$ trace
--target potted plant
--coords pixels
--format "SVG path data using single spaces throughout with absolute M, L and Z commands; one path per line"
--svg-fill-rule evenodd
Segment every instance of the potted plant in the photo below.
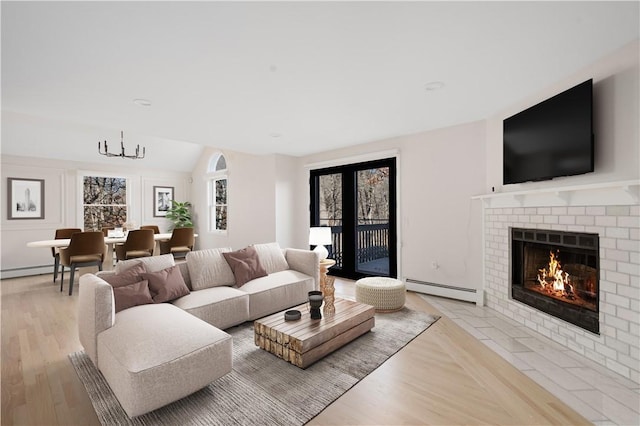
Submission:
M 173 228 L 186 228 L 194 226 L 192 221 L 191 208 L 191 203 L 187 201 L 185 202 L 180 202 L 173 200 L 171 202 L 171 207 L 167 211 L 166 218 L 173 222 Z

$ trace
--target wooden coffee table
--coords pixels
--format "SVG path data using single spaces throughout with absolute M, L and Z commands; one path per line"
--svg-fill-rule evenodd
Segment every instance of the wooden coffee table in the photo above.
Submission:
M 332 352 L 350 342 L 373 328 L 375 323 L 375 307 L 345 299 L 335 298 L 335 314 L 328 316 L 323 315 L 322 319 L 312 321 L 310 317 L 308 303 L 292 308 L 301 311 L 302 316 L 299 320 L 285 321 L 284 316 L 284 311 L 265 317 L 254 322 L 254 332 L 255 344 L 261 348 L 303 369 Z

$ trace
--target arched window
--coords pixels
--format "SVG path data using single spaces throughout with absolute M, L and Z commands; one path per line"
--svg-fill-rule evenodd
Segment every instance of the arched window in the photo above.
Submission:
M 228 178 L 227 173 L 228 171 L 226 157 L 221 153 L 215 153 L 210 159 L 207 172 L 208 182 L 209 229 L 212 232 L 220 232 L 225 233 L 227 229 L 228 197 Z
M 227 168 L 226 159 L 222 153 L 215 153 L 211 158 L 208 167 L 207 173 L 226 172 Z

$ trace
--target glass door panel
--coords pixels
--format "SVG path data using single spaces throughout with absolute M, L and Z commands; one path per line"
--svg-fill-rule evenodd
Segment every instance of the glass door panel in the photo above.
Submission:
M 357 279 L 366 276 L 397 276 L 396 191 L 396 166 L 394 157 L 365 163 L 352 164 L 325 169 L 312 170 L 310 174 L 310 226 L 331 226 L 333 246 L 328 247 L 329 257 L 336 260 L 336 265 L 329 270 L 331 274 L 353 279 Z
M 381 167 L 357 171 L 356 179 L 357 193 L 357 221 L 356 272 L 358 273 L 388 276 L 390 271 L 389 260 L 390 199 L 389 188 L 389 167 Z
M 342 247 L 343 224 L 342 177 L 342 173 L 335 173 L 322 175 L 318 177 L 318 206 L 319 214 L 317 226 L 330 226 L 332 229 L 332 235 L 333 245 L 328 247 L 329 253 L 329 257 L 336 261 L 335 269 L 342 269 L 342 261 L 343 245 Z

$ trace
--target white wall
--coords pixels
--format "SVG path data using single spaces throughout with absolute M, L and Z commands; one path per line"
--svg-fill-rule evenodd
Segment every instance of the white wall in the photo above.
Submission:
M 289 217 L 294 201 L 291 188 L 296 182 L 291 178 L 296 160 L 290 157 L 271 155 L 253 155 L 226 150 L 220 151 L 213 148 L 206 148 L 193 173 L 194 178 L 192 199 L 197 223 L 198 241 L 198 248 L 230 247 L 235 250 L 243 248 L 251 244 L 277 241 L 283 247 L 290 247 L 292 242 L 291 233 L 292 226 Z M 225 155 L 228 168 L 228 230 L 224 233 L 208 231 L 208 188 L 207 168 L 211 157 L 221 152 Z
M 52 261 L 50 250 L 29 248 L 25 244 L 30 241 L 53 239 L 56 228 L 75 227 L 83 228 L 81 188 L 82 174 L 85 172 L 124 177 L 128 180 L 128 199 L 129 219 L 139 224 L 155 224 L 160 226 L 161 230 L 166 231 L 170 224 L 165 218 L 153 218 L 153 186 L 174 186 L 174 198 L 178 200 L 190 198 L 190 174 L 184 173 L 141 168 L 144 160 L 133 160 L 113 159 L 112 165 L 95 164 L 70 161 L 3 155 L 1 157 L 2 168 L 1 173 L 2 202 L 1 223 L 1 264 L 0 268 L 3 278 L 31 273 L 33 268 L 47 267 L 44 272 L 50 272 Z M 8 220 L 7 195 L 7 181 L 8 177 L 21 178 L 45 179 L 45 219 Z M 122 167 L 124 161 L 128 167 Z
M 344 158 L 354 157 L 352 163 L 374 158 L 378 152 L 383 153 L 376 158 L 387 157 L 390 150 L 398 150 L 398 175 L 399 277 L 469 288 L 481 288 L 481 207 L 479 201 L 472 201 L 471 197 L 482 192 L 486 178 L 484 164 L 486 131 L 484 122 L 475 122 L 448 128 L 385 140 L 305 157 L 304 164 L 319 164 L 317 168 L 328 167 L 333 164 L 344 164 Z M 299 181 L 306 183 L 298 188 L 298 199 L 304 200 L 297 210 L 299 227 L 296 235 L 302 245 L 309 225 L 309 185 L 309 166 L 298 174 Z M 431 268 L 434 262 L 439 265 L 438 269 Z
M 134 166 L 164 170 L 168 170 L 191 173 L 203 149 L 200 145 L 178 140 L 173 140 L 132 132 L 127 129 L 106 128 L 85 123 L 74 123 L 2 110 L 2 155 L 8 155 L 63 160 L 72 160 L 111 167 L 117 159 L 98 155 L 98 142 L 108 141 L 109 153 L 120 153 L 120 131 L 124 131 L 125 152 L 128 156 L 134 153 L 136 145 L 146 148 L 144 163 Z M 124 158 L 119 165 L 128 167 Z
M 481 203 L 471 200 L 471 196 L 481 192 L 485 173 L 482 160 L 485 154 L 485 122 L 475 122 L 408 138 L 403 145 L 401 164 L 402 168 L 403 248 L 403 275 L 408 278 L 435 283 L 470 288 L 481 288 L 481 259 L 478 255 L 482 240 Z M 438 266 L 437 270 L 433 266 L 434 261 Z
M 298 171 L 302 164 L 299 158 L 292 157 L 281 155 L 275 155 L 275 166 L 276 180 L 275 184 L 276 206 L 276 240 L 283 247 L 309 248 L 308 243 L 299 241 L 296 231 L 305 227 L 308 221 L 303 224 L 298 223 L 299 217 L 296 213 L 296 210 L 299 205 L 304 205 L 305 199 L 299 197 L 298 188 L 300 184 L 296 179 Z

